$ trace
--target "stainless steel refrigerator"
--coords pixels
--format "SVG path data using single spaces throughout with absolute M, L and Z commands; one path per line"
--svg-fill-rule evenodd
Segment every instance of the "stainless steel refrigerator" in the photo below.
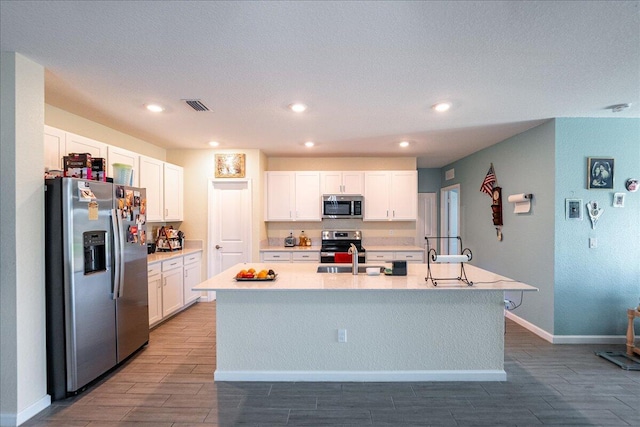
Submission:
M 48 392 L 55 401 L 83 390 L 87 385 L 143 347 L 149 340 L 146 231 L 146 189 L 116 185 L 111 183 L 72 178 L 45 179 L 46 293 Z

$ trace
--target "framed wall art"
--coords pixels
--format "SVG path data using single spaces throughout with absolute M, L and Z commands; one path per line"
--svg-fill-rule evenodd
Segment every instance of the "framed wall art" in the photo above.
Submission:
M 588 182 L 587 189 L 613 189 L 614 177 L 614 158 L 590 157 L 588 160 L 588 171 L 587 169 Z
M 613 197 L 613 202 L 612 206 L 620 208 L 624 207 L 625 195 L 624 193 L 615 193 Z
M 245 154 L 215 154 L 215 178 L 241 178 L 245 177 Z

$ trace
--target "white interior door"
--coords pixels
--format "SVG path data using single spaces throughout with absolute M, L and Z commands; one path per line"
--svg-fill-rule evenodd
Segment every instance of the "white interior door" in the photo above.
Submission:
M 208 248 L 209 260 L 208 264 L 209 278 L 238 263 L 250 262 L 252 229 L 251 222 L 252 214 L 250 181 L 223 181 L 211 180 L 209 196 L 209 231 Z M 210 293 L 209 299 L 215 299 L 215 293 Z
M 424 247 L 425 251 L 425 257 L 429 249 L 425 237 L 429 237 L 431 246 L 437 249 L 437 243 L 436 239 L 431 239 L 438 236 L 437 223 L 436 193 L 418 193 L 418 221 L 416 229 L 416 246 Z
M 460 249 L 458 240 L 454 238 L 460 235 L 460 184 L 441 189 L 441 236 L 446 238 L 441 238 L 440 254 L 459 254 Z

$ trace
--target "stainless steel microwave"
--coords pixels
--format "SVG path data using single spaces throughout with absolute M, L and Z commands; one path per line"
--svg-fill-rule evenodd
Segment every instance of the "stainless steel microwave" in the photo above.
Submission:
M 322 218 L 363 218 L 363 196 L 345 195 L 323 195 L 322 200 Z

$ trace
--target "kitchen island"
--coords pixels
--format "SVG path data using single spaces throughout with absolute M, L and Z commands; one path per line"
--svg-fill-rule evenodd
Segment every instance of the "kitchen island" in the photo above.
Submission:
M 395 276 L 342 273 L 316 273 L 319 263 L 271 264 L 250 263 L 237 265 L 199 284 L 194 290 L 217 292 L 216 335 L 217 362 L 215 381 L 504 381 L 504 291 L 537 291 L 533 287 L 470 265 L 465 265 L 467 277 L 475 284 L 470 286 L 456 280 L 439 280 L 437 287 L 425 281 L 427 264 L 407 264 L 407 276 Z M 236 272 L 252 267 L 256 270 L 273 269 L 278 274 L 274 281 L 235 281 Z M 460 275 L 460 264 L 436 264 L 431 266 L 434 277 L 456 277 Z

